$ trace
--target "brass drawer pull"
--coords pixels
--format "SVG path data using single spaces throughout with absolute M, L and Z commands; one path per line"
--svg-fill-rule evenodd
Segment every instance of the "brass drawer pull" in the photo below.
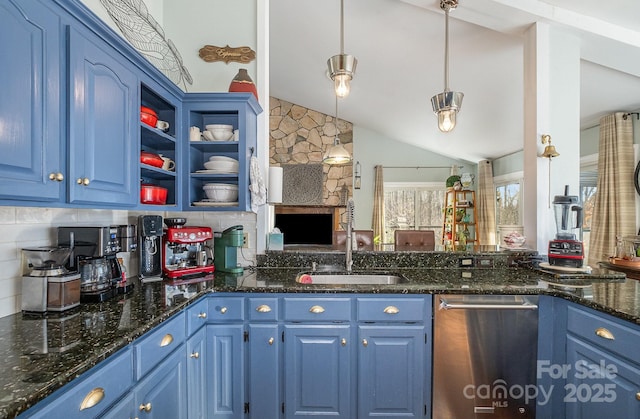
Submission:
M 341 341 L 341 346 L 344 346 L 342 347 L 346 346 L 347 342 L 346 338 L 342 338 Z
M 160 346 L 163 347 L 167 346 L 173 342 L 173 336 L 170 334 L 166 334 L 162 339 L 160 343 Z
M 206 312 L 202 312 L 198 314 L 197 317 L 202 319 L 206 319 L 207 318 L 207 314 Z
M 88 186 L 90 184 L 90 180 L 87 178 L 78 178 L 76 182 L 79 185 Z
M 220 309 L 220 313 L 223 314 L 225 314 L 227 311 L 228 310 L 227 307 L 223 307 Z
M 82 402 L 80 406 L 81 411 L 92 407 L 96 405 L 104 398 L 105 394 L 103 388 L 97 387 L 90 391 L 85 397 Z
M 269 345 L 273 345 L 274 341 L 274 338 L 272 337 L 268 339 L 268 343 Z
M 140 405 L 139 408 L 140 411 L 149 412 L 152 410 L 152 406 L 150 402 L 149 403 L 143 404 Z
M 322 313 L 326 310 L 321 306 L 317 305 L 313 305 L 309 310 L 309 312 L 318 314 L 321 313 Z
M 367 347 L 368 345 L 368 340 L 366 339 L 362 339 L 362 343 L 364 347 Z
M 190 354 L 190 357 L 196 359 L 200 358 L 199 357 L 199 353 L 198 352 L 194 352 Z
M 271 307 L 267 305 L 261 305 L 256 308 L 256 310 L 257 312 L 262 313 L 267 313 L 272 311 Z
M 397 307 L 393 306 L 387 306 L 383 311 L 384 313 L 389 314 L 395 314 L 399 313 L 399 309 Z
M 600 327 L 595 330 L 595 334 L 600 337 L 609 340 L 615 340 L 614 336 L 608 329 Z
M 640 392 L 637 392 L 636 395 L 636 399 L 640 401 Z
M 64 176 L 62 173 L 58 172 L 59 173 L 50 173 L 49 178 L 49 179 L 53 181 L 54 180 L 60 182 L 64 180 Z

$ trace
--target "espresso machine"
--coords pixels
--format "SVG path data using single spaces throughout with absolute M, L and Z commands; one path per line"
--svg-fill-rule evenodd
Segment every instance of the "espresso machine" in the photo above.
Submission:
M 70 249 L 57 247 L 36 247 L 22 249 L 23 254 L 26 258 L 30 272 L 22 278 L 21 284 L 22 288 L 22 297 L 21 308 L 23 312 L 30 313 L 61 312 L 76 307 L 80 304 L 80 275 L 76 272 L 70 272 L 65 266 L 70 256 Z
M 140 262 L 139 273 L 142 283 L 162 280 L 161 247 L 162 246 L 163 226 L 162 216 L 152 215 L 142 215 L 138 217 L 138 230 L 140 235 L 139 242 L 139 258 Z
M 186 218 L 165 218 L 164 221 L 167 227 L 164 232 L 162 242 L 162 267 L 163 277 L 172 280 L 206 276 L 214 271 L 214 265 L 209 262 L 206 251 L 207 247 L 206 242 L 213 239 L 213 234 L 211 228 L 207 227 L 191 226 L 185 226 L 186 222 Z
M 582 268 L 584 260 L 583 244 L 579 239 L 579 233 L 582 223 L 583 215 L 583 211 L 582 207 L 578 205 L 579 200 L 578 196 L 569 195 L 569 186 L 565 185 L 564 195 L 558 195 L 554 197 L 553 204 L 557 231 L 555 239 L 549 242 L 548 253 L 549 264 L 553 266 L 573 268 Z

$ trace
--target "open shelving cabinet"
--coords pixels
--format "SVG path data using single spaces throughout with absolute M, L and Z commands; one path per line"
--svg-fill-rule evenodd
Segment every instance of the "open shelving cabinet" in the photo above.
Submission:
M 477 245 L 479 241 L 477 226 L 477 217 L 475 191 L 471 190 L 459 190 L 451 189 L 446 191 L 445 196 L 443 219 L 442 242 L 445 250 L 467 250 L 469 246 Z

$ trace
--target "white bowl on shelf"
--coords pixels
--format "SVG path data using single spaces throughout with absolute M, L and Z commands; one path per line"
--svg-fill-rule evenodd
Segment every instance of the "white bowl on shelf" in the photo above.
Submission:
M 213 129 L 208 129 L 204 132 L 209 133 L 210 133 L 213 138 L 213 141 L 229 141 L 233 136 L 233 130 L 231 129 L 226 129 L 217 128 Z
M 238 185 L 233 184 L 217 183 L 208 183 L 203 186 L 203 189 L 208 199 L 214 202 L 233 202 L 237 201 L 238 197 Z
M 208 170 L 212 170 L 222 172 L 226 172 L 230 173 L 234 172 L 238 173 L 239 165 L 238 161 L 212 160 L 214 161 L 208 161 L 204 163 L 204 167 Z
M 215 155 L 208 158 L 209 161 L 226 161 L 238 163 L 238 160 L 230 157 L 224 156 Z
M 205 125 L 205 129 L 208 130 L 220 129 L 229 130 L 233 131 L 233 125 L 219 124 L 207 124 L 209 125 Z

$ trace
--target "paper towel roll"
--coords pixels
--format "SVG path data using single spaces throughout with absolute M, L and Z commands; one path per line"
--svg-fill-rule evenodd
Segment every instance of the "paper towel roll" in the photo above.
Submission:
M 269 186 L 268 191 L 268 203 L 282 203 L 283 187 L 283 167 L 271 166 L 269 168 L 269 178 L 268 182 Z

